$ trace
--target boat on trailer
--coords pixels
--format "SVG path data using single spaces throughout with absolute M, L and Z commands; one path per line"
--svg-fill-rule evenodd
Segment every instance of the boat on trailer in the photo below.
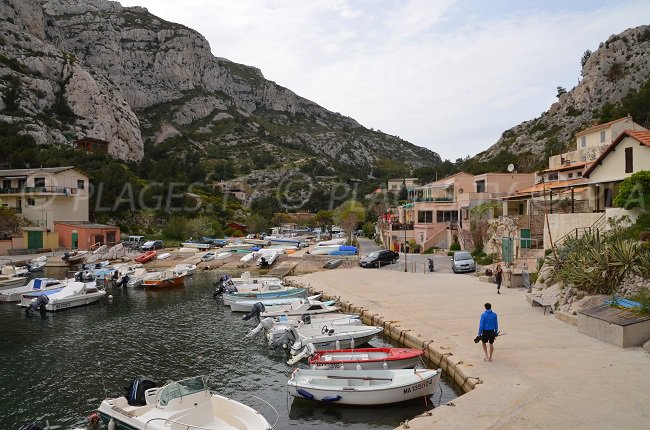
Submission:
M 101 421 L 109 428 L 137 430 L 269 430 L 274 427 L 256 410 L 242 403 L 221 395 L 213 393 L 208 389 L 206 377 L 199 376 L 169 383 L 162 387 L 157 387 L 155 382 L 148 378 L 138 377 L 131 384 L 126 396 L 102 400 L 98 409 Z
M 325 403 L 329 403 L 370 406 L 397 403 L 433 395 L 438 385 L 441 375 L 441 370 L 423 369 L 365 370 L 334 370 L 312 369 L 294 369 L 287 383 L 290 396 Z

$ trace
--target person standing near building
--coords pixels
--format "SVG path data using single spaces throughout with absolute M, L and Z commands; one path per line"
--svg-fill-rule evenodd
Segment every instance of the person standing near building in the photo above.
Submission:
M 495 276 L 495 280 L 497 285 L 497 294 L 500 294 L 500 289 L 503 277 L 503 272 L 500 264 L 497 264 Z
M 480 318 L 480 322 L 478 332 L 478 336 L 482 342 L 482 345 L 485 355 L 484 361 L 492 362 L 493 350 L 494 350 L 493 345 L 495 339 L 498 334 L 498 318 L 496 313 L 492 311 L 490 303 L 485 303 L 484 307 L 485 309 Z M 489 354 L 488 351 L 488 342 L 489 344 Z

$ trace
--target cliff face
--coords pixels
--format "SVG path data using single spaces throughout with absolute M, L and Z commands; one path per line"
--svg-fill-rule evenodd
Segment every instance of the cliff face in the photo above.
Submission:
M 616 104 L 632 90 L 637 90 L 650 79 L 650 26 L 641 26 L 612 36 L 583 61 L 582 79 L 578 85 L 569 91 L 559 96 L 559 100 L 538 118 L 524 122 L 504 132 L 502 136 L 496 144 L 477 156 L 482 161 L 489 160 L 501 151 L 505 150 L 515 154 L 529 152 L 533 154 L 542 154 L 548 145 L 558 148 L 573 147 L 575 133 L 591 125 L 605 104 Z M 638 121 L 646 121 L 648 118 L 634 118 Z
M 189 28 L 162 20 L 150 14 L 143 7 L 125 8 L 118 3 L 101 0 L 2 0 L 0 13 L 7 18 L 0 23 L 4 35 L 0 48 L 0 87 L 4 104 L 0 106 L 0 121 L 24 124 L 23 130 L 42 144 L 65 144 L 79 137 L 88 136 L 110 141 L 109 153 L 118 158 L 139 160 L 143 157 L 145 144 L 161 145 L 164 141 L 170 151 L 197 151 L 209 165 L 211 158 L 238 157 L 247 153 L 246 148 L 255 145 L 285 160 L 299 160 L 306 155 L 352 166 L 370 166 L 377 158 L 393 158 L 415 166 L 434 164 L 441 160 L 437 154 L 394 137 L 363 128 L 353 119 L 329 111 L 264 78 L 258 69 L 213 56 L 206 38 Z

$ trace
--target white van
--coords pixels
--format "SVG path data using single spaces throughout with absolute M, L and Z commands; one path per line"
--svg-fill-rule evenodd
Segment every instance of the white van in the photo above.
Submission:
M 127 236 L 127 237 L 122 243 L 125 247 L 134 249 L 139 247 L 140 246 L 145 242 L 145 237 L 143 236 Z

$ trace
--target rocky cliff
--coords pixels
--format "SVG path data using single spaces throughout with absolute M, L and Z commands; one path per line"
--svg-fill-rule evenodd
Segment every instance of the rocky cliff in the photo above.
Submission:
M 173 152 L 197 153 L 208 168 L 217 160 L 230 159 L 238 163 L 253 150 L 287 161 L 301 162 L 314 158 L 325 165 L 370 166 L 379 158 L 393 158 L 414 166 L 431 165 L 441 161 L 437 154 L 392 136 L 366 129 L 350 118 L 329 111 L 264 78 L 258 69 L 213 56 L 205 38 L 192 29 L 157 18 L 140 7 L 124 8 L 119 3 L 102 0 L 2 0 L 0 7 L 2 38 L 0 45 L 0 89 L 3 101 L 0 107 L 0 121 L 18 124 L 40 144 L 69 144 L 76 139 L 85 136 L 108 140 L 110 154 L 121 159 L 141 160 L 148 148 Z
M 650 80 L 650 26 L 641 26 L 611 36 L 593 53 L 586 52 L 582 60 L 582 78 L 579 84 L 568 92 L 559 95 L 558 101 L 539 117 L 522 123 L 504 132 L 496 144 L 476 156 L 479 160 L 484 161 L 491 159 L 504 150 L 514 154 L 528 153 L 538 155 L 547 152 L 557 153 L 575 146 L 574 133 L 590 126 L 593 122 L 598 120 L 603 107 L 608 104 L 612 105 L 618 103 L 632 90 L 637 90 Z M 641 123 L 647 122 L 649 118 L 633 118 Z

